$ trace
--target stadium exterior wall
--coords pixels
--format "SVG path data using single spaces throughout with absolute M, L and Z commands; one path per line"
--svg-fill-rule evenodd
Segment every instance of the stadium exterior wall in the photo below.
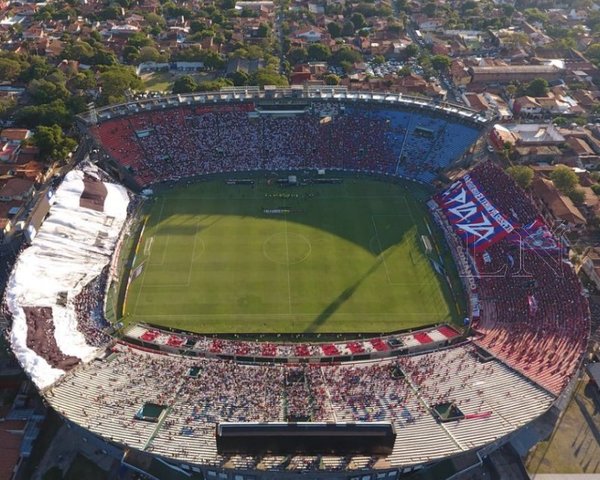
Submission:
M 420 110 L 428 110 L 432 113 L 451 116 L 482 127 L 488 125 L 488 119 L 477 112 L 464 106 L 447 102 L 439 102 L 422 97 L 400 94 L 394 94 L 382 92 L 367 92 L 355 93 L 341 87 L 271 88 L 267 87 L 262 91 L 252 87 L 235 87 L 222 89 L 218 92 L 203 92 L 190 94 L 166 96 L 158 98 L 146 99 L 91 110 L 78 116 L 78 120 L 84 124 L 89 126 L 112 118 L 124 116 L 145 111 L 160 110 L 183 106 L 213 104 L 248 103 L 252 102 L 258 104 L 262 102 L 284 104 L 311 101 L 348 102 L 382 104 Z

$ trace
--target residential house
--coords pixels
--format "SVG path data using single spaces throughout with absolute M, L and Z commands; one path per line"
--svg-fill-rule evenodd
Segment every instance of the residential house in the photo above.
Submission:
M 31 198 L 34 192 L 34 182 L 28 179 L 22 178 L 15 177 L 6 179 L 0 181 L 0 202 L 20 201 L 25 202 Z
M 471 79 L 471 75 L 468 70 L 467 66 L 465 64 L 462 60 L 453 60 L 450 67 L 450 76 L 454 85 L 459 86 L 465 86 L 470 83 Z
M 293 37 L 302 39 L 309 43 L 314 43 L 324 41 L 329 41 L 330 37 L 329 33 L 325 29 L 318 27 L 311 26 L 309 27 L 305 27 L 293 32 Z
M 556 80 L 560 78 L 564 70 L 554 65 L 507 65 L 503 66 L 474 66 L 470 67 L 471 80 L 473 83 L 490 84 L 496 83 L 499 84 L 506 84 L 514 81 L 529 82 L 538 78 L 542 78 L 548 81 Z
M 587 251 L 583 259 L 582 268 L 589 278 L 596 286 L 596 288 L 600 290 L 600 247 L 593 247 Z
M 586 218 L 574 204 L 570 198 L 560 193 L 550 180 L 538 176 L 534 178 L 532 185 L 532 189 L 540 207 L 543 213 L 550 215 L 554 218 L 555 222 L 565 225 L 569 230 L 578 229 L 584 227 L 587 223 Z
M 558 146 L 565 142 L 565 138 L 553 124 L 495 124 L 490 131 L 489 140 L 500 151 L 506 143 L 516 146 Z
M 512 111 L 516 115 L 532 118 L 537 118 L 541 116 L 543 111 L 542 107 L 536 99 L 536 98 L 529 96 L 521 96 L 510 101 Z

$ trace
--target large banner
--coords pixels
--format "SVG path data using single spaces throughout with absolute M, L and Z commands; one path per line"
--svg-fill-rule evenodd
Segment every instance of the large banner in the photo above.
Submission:
M 529 250 L 542 251 L 559 251 L 561 248 L 559 242 L 550 231 L 545 223 L 542 219 L 538 218 L 529 224 L 519 227 L 508 237 L 507 241 L 522 248 Z
M 464 242 L 471 251 L 480 252 L 485 250 L 490 246 L 504 238 L 515 230 L 514 226 L 501 214 L 479 189 L 469 175 L 465 175 L 462 179 L 456 182 L 435 199 L 453 228 L 455 232 Z

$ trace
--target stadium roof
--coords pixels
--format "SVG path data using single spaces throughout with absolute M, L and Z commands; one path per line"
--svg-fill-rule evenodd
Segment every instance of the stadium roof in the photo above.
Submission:
M 504 65 L 502 66 L 475 66 L 471 67 L 474 73 L 504 73 L 508 71 L 516 73 L 526 72 L 531 73 L 554 73 L 561 69 L 554 65 Z

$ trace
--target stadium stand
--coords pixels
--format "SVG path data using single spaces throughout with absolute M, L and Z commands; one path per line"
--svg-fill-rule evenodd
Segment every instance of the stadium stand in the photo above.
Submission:
M 109 440 L 130 445 L 162 456 L 200 464 L 223 465 L 227 463 L 238 469 L 254 468 L 261 461 L 269 468 L 278 468 L 286 458 L 266 455 L 258 457 L 234 456 L 228 459 L 217 454 L 214 432 L 216 423 L 223 421 L 286 421 L 286 390 L 296 396 L 293 409 L 314 421 L 353 421 L 390 420 L 398 433 L 392 454 L 387 458 L 391 466 L 414 465 L 481 446 L 527 423 L 548 409 L 554 397 L 499 361 L 483 363 L 478 359 L 473 345 L 468 342 L 461 346 L 429 353 L 368 362 L 348 362 L 337 365 L 310 365 L 300 366 L 248 365 L 213 359 L 193 359 L 144 351 L 124 345 L 116 345 L 108 357 L 81 366 L 66 375 L 46 391 L 46 398 L 55 409 L 73 421 Z M 442 401 L 456 403 L 465 415 L 465 419 L 452 423 L 438 423 L 429 408 Z M 135 419 L 135 414 L 146 402 L 167 406 L 164 415 L 157 424 Z M 320 462 L 294 461 L 297 468 L 317 467 Z M 344 458 L 323 458 L 325 465 L 341 465 Z M 371 459 L 358 457 L 352 460 L 366 466 Z M 190 368 L 196 368 L 198 376 L 189 376 Z
M 55 194 L 49 216 L 30 247 L 21 253 L 10 278 L 3 307 L 12 319 L 11 344 L 17 358 L 53 408 L 65 418 L 109 442 L 148 453 L 169 462 L 214 472 L 208 478 L 222 478 L 215 471 L 275 472 L 273 478 L 284 478 L 283 472 L 345 472 L 343 479 L 375 467 L 381 472 L 397 473 L 500 441 L 546 412 L 577 370 L 589 337 L 589 308 L 578 280 L 555 238 L 547 231 L 530 199 L 498 168 L 488 162 L 472 169 L 469 178 L 512 231 L 498 231 L 485 249 L 470 248 L 474 237 L 460 232 L 440 193 L 429 204 L 455 258 L 469 299 L 472 338 L 465 339 L 451 326 L 442 325 L 406 333 L 359 340 L 296 344 L 225 339 L 163 330 L 145 325 L 134 325 L 119 342 L 103 333 L 107 323 L 101 310 L 108 280 L 116 275 L 111 257 L 119 245 L 133 208 L 127 190 L 87 164 L 69 172 Z M 346 169 L 406 177 L 430 183 L 477 139 L 480 127 L 474 119 L 432 108 L 399 108 L 367 102 L 316 101 L 304 113 L 292 116 L 260 115 L 255 104 L 247 101 L 205 105 L 175 101 L 150 107 L 124 106 L 101 113 L 101 121 L 90 130 L 125 176 L 132 176 L 139 187 L 211 173 L 240 170 L 314 168 Z M 214 434 L 220 422 L 296 422 L 391 422 L 397 435 L 391 455 L 344 455 L 219 454 Z M 540 245 L 515 243 L 515 231 L 527 243 L 531 225 L 543 233 Z M 452 193 L 464 182 L 460 179 L 446 191 Z
M 479 135 L 479 128 L 472 124 L 458 121 L 452 117 L 434 115 L 417 111 L 404 111 L 381 107 L 362 108 L 340 104 L 336 110 L 329 109 L 330 116 L 322 117 L 318 106 L 307 112 L 287 117 L 251 114 L 256 112 L 253 103 L 225 106 L 179 106 L 167 110 L 143 112 L 102 122 L 92 130 L 106 151 L 132 174 L 140 186 L 212 173 L 247 170 L 285 170 L 307 168 L 322 168 L 356 170 L 403 176 L 426 182 L 432 181 L 473 143 Z
M 379 337 L 327 343 L 296 344 L 283 342 L 277 343 L 209 337 L 195 334 L 174 332 L 139 324 L 126 329 L 123 336 L 131 343 L 172 353 L 182 353 L 206 356 L 218 354 L 221 358 L 226 357 L 233 358 L 237 356 L 251 357 L 257 359 L 264 356 L 267 360 L 278 359 L 340 357 L 351 357 L 381 353 L 385 355 L 401 352 L 428 350 L 445 346 L 457 340 L 460 334 L 457 330 L 447 325 L 424 328 L 414 332 L 405 332 Z
M 490 203 L 507 219 L 515 225 L 536 225 L 534 232 L 520 230 L 518 239 L 510 235 L 491 245 L 482 252 L 474 251 L 467 245 L 454 242 L 455 247 L 463 249 L 463 255 L 469 256 L 471 273 L 480 304 L 477 315 L 473 315 L 473 330 L 477 335 L 476 342 L 553 393 L 558 394 L 566 385 L 580 364 L 590 333 L 590 317 L 588 303 L 573 267 L 565 256 L 559 239 L 555 239 L 540 219 L 540 214 L 514 181 L 493 163 L 487 162 L 479 165 L 470 172 L 470 176 Z M 450 235 L 455 235 L 449 222 L 454 222 L 449 215 L 445 226 Z
M 89 166 L 68 173 L 52 198 L 52 205 L 49 214 L 29 248 L 25 249 L 17 260 L 5 292 L 5 302 L 12 321 L 11 342 L 16 356 L 37 385 L 43 387 L 50 384 L 80 360 L 87 361 L 94 357 L 104 324 L 95 322 L 87 310 L 84 316 L 82 309 L 92 305 L 93 283 L 100 281 L 102 271 L 109 262 L 127 214 L 128 194 L 125 188 L 119 185 L 101 181 L 95 173 L 96 169 Z M 103 293 L 96 286 L 96 294 Z M 102 297 L 96 297 L 96 306 Z M 78 321 L 85 316 L 86 321 Z

